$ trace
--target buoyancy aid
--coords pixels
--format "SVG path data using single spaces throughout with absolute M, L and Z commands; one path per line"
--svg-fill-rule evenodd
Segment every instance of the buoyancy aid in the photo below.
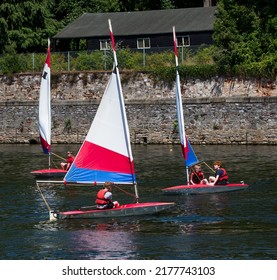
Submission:
M 110 203 L 108 202 L 110 201 L 105 198 L 105 195 L 108 190 L 104 189 L 100 190 L 97 194 L 96 199 L 95 203 L 96 201 L 96 204 L 102 205 Z
M 204 175 L 202 171 L 196 172 L 195 171 L 191 173 L 191 180 L 194 182 L 192 183 L 198 184 L 204 179 Z
M 223 171 L 223 174 L 219 176 L 218 181 L 223 181 L 224 180 L 228 181 L 228 175 L 225 169 L 223 168 L 221 168 L 219 169 Z

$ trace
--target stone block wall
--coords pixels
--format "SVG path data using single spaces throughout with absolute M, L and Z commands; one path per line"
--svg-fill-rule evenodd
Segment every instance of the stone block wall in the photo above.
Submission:
M 216 78 L 210 81 L 191 80 L 183 83 L 182 88 L 186 132 L 192 144 L 277 144 L 277 126 L 276 107 L 277 97 L 276 82 L 248 80 L 230 80 Z M 150 73 L 122 72 L 121 77 L 132 143 L 158 143 L 162 144 L 179 143 L 176 114 L 174 88 L 162 82 L 156 81 Z M 52 143 L 81 143 L 88 131 L 109 78 L 109 73 L 103 72 L 95 73 L 78 73 L 62 74 L 52 77 Z M 0 76 L 0 143 L 27 143 L 39 141 L 38 134 L 38 102 L 40 75 L 26 74 L 13 77 Z

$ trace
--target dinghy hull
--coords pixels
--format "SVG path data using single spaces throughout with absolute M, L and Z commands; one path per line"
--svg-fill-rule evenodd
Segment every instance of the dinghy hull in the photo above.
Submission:
M 231 183 L 233 184 L 222 185 L 218 185 L 212 186 L 200 184 L 198 185 L 183 185 L 170 187 L 162 189 L 163 194 L 171 194 L 175 195 L 176 194 L 197 194 L 216 193 L 227 192 L 243 190 L 247 188 L 248 188 L 249 185 L 242 183 Z
M 76 210 L 63 212 L 59 212 L 51 211 L 50 214 L 50 220 L 67 219 L 90 219 L 105 218 L 122 217 L 135 216 L 153 214 L 163 211 L 172 207 L 176 204 L 175 203 L 159 202 L 149 202 L 147 203 L 138 203 L 121 205 L 120 207 L 111 209 L 97 210 Z

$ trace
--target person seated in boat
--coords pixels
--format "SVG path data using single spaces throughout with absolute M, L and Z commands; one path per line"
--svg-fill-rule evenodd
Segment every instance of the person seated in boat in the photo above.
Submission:
M 222 162 L 220 161 L 215 161 L 214 163 L 215 175 L 209 177 L 209 182 L 208 184 L 212 186 L 217 185 L 227 185 L 228 183 L 228 175 L 225 169 L 223 168 L 222 167 Z
M 67 156 L 67 161 L 66 163 L 64 162 L 61 163 L 61 168 L 64 170 L 68 171 L 74 160 L 74 156 L 73 156 L 72 152 L 68 151 L 67 154 L 68 158 Z
M 192 167 L 192 172 L 190 174 L 190 184 L 194 185 L 197 184 L 206 184 L 208 180 L 204 179 L 204 174 L 201 170 L 201 166 L 200 165 L 196 165 Z
M 112 189 L 113 183 L 109 182 L 105 182 L 103 186 L 103 189 L 98 192 L 96 196 L 96 201 L 95 201 L 97 205 L 97 209 L 108 209 L 115 208 L 119 207 L 119 203 L 117 201 L 113 201 L 112 198 Z

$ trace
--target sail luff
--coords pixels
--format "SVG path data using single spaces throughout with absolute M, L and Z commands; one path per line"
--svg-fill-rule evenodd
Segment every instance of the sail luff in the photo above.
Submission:
M 178 69 L 178 47 L 176 35 L 175 28 L 175 26 L 173 26 L 173 35 L 174 49 L 175 59 L 176 69 Z
M 42 74 L 40 87 L 39 104 L 39 130 L 41 143 L 43 152 L 50 155 L 51 149 L 51 85 L 50 50 L 50 41 L 48 38 L 48 45 L 47 54 L 44 67 Z
M 174 49 L 176 68 L 176 107 L 178 123 L 178 128 L 180 141 L 183 155 L 186 160 L 186 140 L 185 142 L 186 136 L 184 126 L 183 110 L 182 103 L 181 93 L 180 82 L 180 78 L 178 68 L 178 55 L 177 40 L 175 31 L 175 27 L 173 27 L 173 33 Z
M 124 134 L 128 153 L 131 171 L 134 176 L 135 172 L 133 162 L 133 157 L 132 152 L 130 139 L 130 135 L 128 123 L 126 113 L 125 106 L 122 89 L 119 71 L 118 66 L 116 51 L 116 47 L 112 28 L 111 20 L 110 19 L 108 20 L 109 26 L 110 34 L 114 58 L 115 68 L 117 80 L 118 91 L 121 109 L 122 117 L 123 115 Z M 133 175 L 133 184 L 136 185 L 135 175 L 134 177 Z M 137 194 L 137 189 L 136 192 Z
M 178 123 L 179 137 L 183 155 L 185 162 L 186 167 L 188 167 L 198 162 L 198 160 L 190 144 L 185 132 L 184 119 L 182 100 L 181 94 L 180 77 L 178 69 L 178 50 L 177 39 L 175 29 L 175 27 L 173 27 L 173 34 L 174 48 L 176 67 L 176 107 Z M 188 175 L 187 178 L 188 180 Z

